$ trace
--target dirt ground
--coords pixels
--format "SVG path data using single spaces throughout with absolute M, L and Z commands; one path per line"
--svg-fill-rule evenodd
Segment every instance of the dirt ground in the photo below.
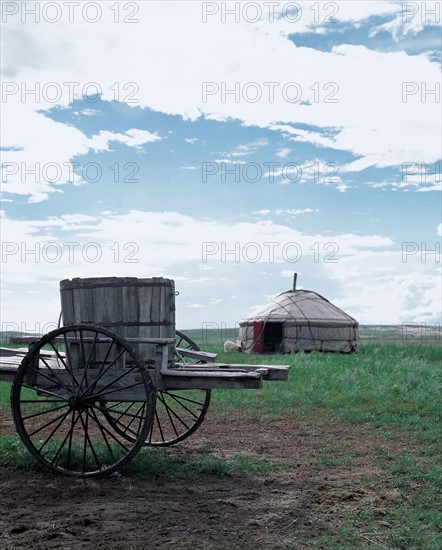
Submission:
M 0 549 L 142 549 L 165 548 L 191 549 L 328 548 L 319 544 L 319 537 L 331 528 L 335 533 L 345 524 L 348 513 L 369 510 L 380 531 L 387 529 L 383 520 L 387 507 L 399 497 L 389 486 L 389 474 L 381 467 L 380 448 L 385 456 L 399 450 L 398 446 L 375 432 L 365 434 L 360 427 L 327 426 L 294 418 L 262 422 L 247 420 L 218 421 L 209 413 L 208 418 L 194 435 L 181 444 L 194 449 L 209 448 L 213 456 L 230 457 L 237 453 L 249 453 L 276 462 L 289 463 L 288 467 L 265 476 L 228 475 L 224 476 L 195 474 L 192 480 L 142 480 L 120 476 L 95 481 L 64 478 L 40 472 L 0 468 Z M 361 530 L 358 547 L 373 547 Z M 3 432 L 9 423 L 3 414 Z M 327 457 L 337 457 L 332 464 L 327 464 Z

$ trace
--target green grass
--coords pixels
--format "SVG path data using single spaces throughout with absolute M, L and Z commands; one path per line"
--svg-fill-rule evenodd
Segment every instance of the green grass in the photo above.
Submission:
M 292 364 L 288 383 L 273 382 L 264 384 L 262 390 L 244 391 L 217 391 L 214 395 L 212 405 L 219 413 L 244 415 L 255 418 L 280 417 L 291 415 L 319 416 L 334 422 L 366 423 L 387 429 L 393 426 L 410 429 L 424 438 L 435 441 L 438 435 L 440 416 L 440 397 L 442 388 L 441 365 L 441 350 L 436 346 L 406 346 L 365 344 L 359 353 L 350 355 L 317 353 L 269 356 L 246 355 L 239 353 L 219 354 L 219 361 L 279 364 Z
M 222 476 L 236 474 L 244 476 L 266 476 L 272 472 L 276 472 L 288 466 L 246 453 L 238 453 L 228 459 L 213 455 L 209 449 L 195 450 L 183 447 L 174 447 L 165 452 L 159 452 L 153 449 L 146 448 L 140 453 L 122 469 L 122 473 L 143 478 L 189 479 L 194 478 L 196 474 L 207 474 Z
M 441 364 L 442 355 L 440 347 L 426 345 L 364 344 L 359 353 L 348 355 L 341 354 L 303 353 L 288 355 L 250 355 L 239 353 L 224 354 L 220 345 L 205 346 L 208 351 L 214 350 L 218 352 L 218 362 L 287 364 L 292 366 L 288 382 L 265 382 L 261 390 L 218 390 L 213 392 L 210 409 L 215 414 L 226 417 L 262 419 L 269 418 L 279 418 L 290 415 L 321 418 L 329 422 L 341 422 L 366 424 L 384 430 L 387 435 L 389 430 L 403 429 L 411 433 L 421 441 L 434 444 L 438 441 L 441 415 L 441 393 L 442 387 Z M 10 383 L 0 382 L 0 408 L 9 408 Z
M 442 329 L 438 324 L 430 325 L 415 323 L 406 325 L 359 325 L 359 335 L 362 343 L 367 343 L 373 341 L 380 343 L 417 344 L 441 345 L 442 339 Z M 188 329 L 182 331 L 200 345 L 202 349 L 206 349 L 209 345 L 222 346 L 225 340 L 229 340 L 236 341 L 238 334 L 238 328 L 232 328 L 212 329 L 209 325 L 201 329 Z
M 385 524 L 380 533 L 379 519 L 361 511 L 342 510 L 339 522 L 315 540 L 299 538 L 299 533 L 292 533 L 294 543 L 304 543 L 313 547 L 343 549 L 366 547 L 377 548 L 438 549 L 442 547 L 441 456 L 441 419 L 442 355 L 440 345 L 427 343 L 394 344 L 364 343 L 359 353 L 350 355 L 312 353 L 277 356 L 259 356 L 239 354 L 223 354 L 220 347 L 213 346 L 213 351 L 219 351 L 219 361 L 279 364 L 292 364 L 288 383 L 265 383 L 261 391 L 215 391 L 211 404 L 212 414 L 223 415 L 227 418 L 248 417 L 256 419 L 294 417 L 324 424 L 337 424 L 364 430 L 368 428 L 382 434 L 386 441 L 393 438 L 408 450 L 386 456 L 382 448 L 372 449 L 385 471 L 391 474 L 392 480 L 386 488 L 398 492 L 399 498 L 388 506 L 383 520 Z M 326 448 L 317 461 L 322 469 L 345 468 L 351 470 L 353 457 L 343 453 L 335 446 L 335 450 Z
M 331 548 L 427 548 L 435 550 L 442 547 L 441 532 L 442 525 L 440 489 L 441 483 L 441 468 L 440 443 L 441 427 L 442 353 L 438 342 L 412 343 L 362 343 L 359 353 L 349 355 L 320 353 L 260 356 L 237 353 L 224 354 L 220 343 L 213 342 L 202 346 L 204 350 L 217 352 L 219 362 L 292 365 L 288 382 L 265 382 L 261 390 L 218 390 L 213 392 L 209 415 L 230 421 L 239 418 L 259 420 L 288 418 L 303 419 L 314 425 L 337 424 L 367 433 L 371 430 L 382 436 L 382 440 L 400 442 L 399 452 L 389 454 L 381 445 L 366 443 L 370 454 L 391 479 L 385 488 L 396 493 L 398 498 L 389 503 L 382 519 L 386 526 L 379 530 L 379 520 L 368 506 L 366 510 L 342 510 L 340 522 L 315 539 L 301 540 L 299 532 L 286 533 L 287 538 L 293 537 L 294 544 L 306 542 L 307 546 Z M 227 459 L 218 457 L 207 450 L 193 452 L 184 446 L 168 450 L 144 449 L 123 470 L 124 475 L 157 478 L 189 478 L 195 475 L 266 475 L 282 467 L 264 459 L 244 454 Z M 35 467 L 33 460 L 22 447 L 16 436 L 2 436 L 0 440 L 0 463 L 26 468 Z M 351 469 L 355 457 L 324 442 L 324 450 L 317 458 L 317 464 L 324 472 L 335 469 Z M 9 408 L 10 384 L 0 382 L 0 407 Z M 361 487 L 373 486 L 376 492 L 376 481 L 367 477 L 361 480 Z
M 244 476 L 265 476 L 272 472 L 276 472 L 290 465 L 275 462 L 246 453 L 238 453 L 228 459 L 213 455 L 209 449 L 194 450 L 184 447 L 176 447 L 160 451 L 150 448 L 143 448 L 131 461 L 121 468 L 120 474 L 126 476 L 142 479 L 187 479 L 195 478 L 195 474 L 205 474 L 220 476 L 236 474 Z M 0 439 L 0 466 L 12 467 L 18 469 L 36 470 L 40 467 L 27 450 L 17 435 L 2 435 Z M 75 446 L 72 450 L 71 468 L 81 464 L 82 447 L 75 450 Z M 100 457 L 100 450 L 95 444 L 95 451 Z M 62 457 L 59 463 L 63 463 Z M 92 457 L 88 458 L 92 461 Z
M 7 382 L 0 382 L 0 410 L 10 408 L 10 394 L 11 384 Z
M 8 435 L 10 434 L 0 436 L 0 466 L 13 466 L 14 468 L 25 469 L 32 469 L 36 468 L 36 462 L 32 455 L 28 451 L 21 441 L 18 435 Z

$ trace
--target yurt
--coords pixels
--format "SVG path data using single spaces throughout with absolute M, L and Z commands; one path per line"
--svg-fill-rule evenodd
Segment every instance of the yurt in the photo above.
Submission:
M 310 290 L 296 290 L 296 274 L 293 289 L 278 295 L 267 304 L 258 309 L 254 314 L 242 320 L 239 324 L 239 330 L 238 343 L 243 351 L 259 353 L 288 353 L 298 351 L 352 352 L 357 350 L 359 338 L 357 321 L 322 296 Z

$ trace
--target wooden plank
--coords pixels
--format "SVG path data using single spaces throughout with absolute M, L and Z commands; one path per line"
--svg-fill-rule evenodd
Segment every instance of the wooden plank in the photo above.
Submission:
M 157 286 L 152 286 L 151 311 L 151 316 L 149 320 L 150 321 L 155 323 L 159 323 L 160 319 L 160 309 L 161 291 L 161 287 Z M 152 336 L 160 337 L 159 330 L 159 326 L 153 326 L 152 329 L 155 329 L 156 333 L 152 333 Z M 154 282 L 158 280 L 157 278 L 153 278 Z
M 130 342 L 139 342 L 143 343 L 160 344 L 170 344 L 174 342 L 176 340 L 173 338 L 153 338 L 148 337 L 146 338 L 127 338 L 126 340 Z
M 234 389 L 259 389 L 262 385 L 262 378 L 260 374 L 256 372 L 227 372 L 223 371 L 217 372 L 186 371 L 179 369 L 171 370 L 162 371 L 162 384 L 165 389 L 225 389 L 229 388 Z
M 13 356 L 23 356 L 28 352 L 28 348 L 10 348 L 0 347 L 0 357 Z
M 19 358 L 22 360 L 28 352 L 30 350 L 23 348 L 18 349 L 4 348 L 0 348 L 0 361 L 2 361 L 4 357 L 5 359 L 14 357 Z M 40 351 L 39 356 L 45 357 L 52 357 L 57 354 L 50 350 L 43 350 L 45 351 Z M 60 353 L 61 356 L 64 357 L 65 353 Z
M 73 316 L 72 319 L 66 321 L 66 317 L 72 313 L 68 311 L 67 313 L 63 312 L 63 318 L 65 323 L 70 324 L 78 324 L 84 322 L 88 322 L 82 317 L 82 313 L 80 303 L 81 290 L 75 289 L 71 289 L 72 297 L 72 312 Z
M 173 280 L 171 280 L 171 285 L 168 289 L 167 300 L 166 319 L 172 324 L 169 328 L 170 332 L 167 334 L 175 338 L 175 326 L 176 322 L 175 315 L 176 310 L 175 299 L 175 285 Z
M 232 378 L 238 377 L 251 378 L 255 379 L 261 377 L 259 372 L 252 371 L 254 372 L 240 371 L 242 370 L 234 371 L 229 370 L 225 371 L 207 371 L 201 368 L 196 370 L 197 369 L 172 369 L 162 370 L 161 374 L 174 377 L 186 377 L 190 376 L 195 375 L 196 377 L 203 376 L 210 378 L 215 378 L 219 377 Z
M 109 287 L 104 286 L 95 288 L 84 288 L 74 291 L 74 300 L 82 305 L 80 308 L 84 316 L 87 316 L 89 322 L 105 325 L 111 323 L 122 322 L 118 315 L 118 306 L 117 295 L 118 287 L 111 286 Z M 113 327 L 112 331 L 117 333 L 117 327 Z
M 0 358 L 0 365 L 20 365 L 23 359 L 22 357 L 4 357 Z
M 60 296 L 62 312 L 62 317 L 63 325 L 65 326 L 74 322 L 75 318 L 74 313 L 73 296 L 73 292 L 71 289 L 67 290 L 63 290 L 60 283 Z
M 110 371 L 102 376 L 94 389 L 94 394 L 100 394 L 102 391 L 102 399 L 112 401 L 144 401 L 146 396 L 144 386 L 139 384 L 141 380 L 139 372 L 135 371 L 131 373 L 127 372 L 124 377 L 124 384 L 115 380 L 119 373 L 123 374 L 124 371 L 111 369 Z M 26 383 L 35 387 L 38 395 L 39 389 L 53 391 L 63 398 L 70 397 L 60 383 L 61 380 L 68 388 L 70 385 L 72 375 L 64 369 L 58 369 L 51 367 L 52 370 L 40 367 L 37 373 L 31 371 L 32 376 L 32 380 L 26 379 Z M 89 382 L 93 382 L 95 373 L 89 369 Z M 1 374 L 10 374 L 10 370 L 5 369 L 0 371 Z M 77 378 L 81 373 L 77 370 L 75 374 Z
M 210 364 L 207 368 L 207 364 L 196 364 L 185 366 L 181 366 L 181 363 L 180 366 L 169 370 L 173 372 L 173 371 L 177 370 L 185 372 L 198 372 L 202 373 L 207 372 L 207 373 L 216 372 L 239 373 L 247 373 L 251 372 L 258 373 L 262 376 L 264 375 L 268 376 L 269 370 L 270 369 L 262 367 L 250 369 L 246 368 L 239 368 L 232 369 L 230 365 L 216 364 Z
M 250 371 L 261 369 L 265 369 L 268 370 L 268 374 L 265 376 L 263 376 L 264 380 L 271 381 L 286 381 L 288 378 L 289 371 L 291 367 L 287 365 L 248 365 L 236 364 L 227 365 L 227 368 L 235 369 L 236 368 L 245 368 Z
M 179 368 L 179 370 L 188 372 L 189 371 L 202 371 L 215 372 L 219 370 L 237 372 L 260 372 L 264 380 L 271 381 L 284 381 L 288 379 L 288 373 L 290 369 L 290 366 L 274 365 L 254 365 L 234 364 L 212 363 L 204 363 L 206 364 L 191 365 Z
M 169 317 L 166 313 L 166 309 L 167 293 L 170 289 L 163 286 L 159 288 L 159 322 L 161 323 L 159 327 L 159 332 L 158 336 L 161 337 L 169 336 L 167 329 L 169 328 L 164 325 L 165 321 L 169 321 Z
M 191 350 L 189 349 L 177 348 L 177 351 L 181 356 L 203 361 L 210 362 L 214 362 L 218 354 L 208 352 Z
M 12 370 L 13 369 L 9 370 L 1 368 L 0 369 L 0 381 L 11 382 L 13 382 L 15 375 L 16 369 Z
M 8 373 L 11 372 L 15 373 L 18 368 L 18 366 L 14 364 L 5 363 L 1 363 L 0 367 L 0 371 Z
M 9 343 L 14 344 L 26 344 L 33 343 L 39 340 L 42 336 L 43 335 L 33 335 L 35 336 L 19 337 L 11 337 L 9 341 Z
M 140 323 L 147 323 L 151 321 L 151 314 L 152 298 L 153 286 L 147 286 L 145 287 L 141 286 L 138 289 L 138 319 Z M 139 345 L 138 350 L 142 360 L 154 360 L 155 352 L 151 346 L 147 344 L 148 345 Z M 159 335 L 152 333 L 152 326 L 139 326 L 139 338 L 145 340 Z
M 137 323 L 138 319 L 138 293 L 139 287 L 132 285 L 130 286 L 124 286 L 122 289 L 122 309 L 123 307 L 122 317 L 127 324 L 124 335 L 125 339 L 133 338 L 137 339 L 139 336 L 139 327 Z M 135 345 L 138 354 L 140 352 L 139 345 Z

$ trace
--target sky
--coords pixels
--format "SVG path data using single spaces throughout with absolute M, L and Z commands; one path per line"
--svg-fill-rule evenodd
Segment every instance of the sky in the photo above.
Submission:
M 292 287 L 293 273 L 298 272 L 298 287 L 316 291 L 364 324 L 441 325 L 441 301 L 441 2 L 375 1 L 355 2 L 152 2 L 2 2 L 1 171 L 2 208 L 1 329 L 43 333 L 56 326 L 60 310 L 59 281 L 66 278 L 103 276 L 168 277 L 175 280 L 177 329 L 232 327 L 272 297 Z

